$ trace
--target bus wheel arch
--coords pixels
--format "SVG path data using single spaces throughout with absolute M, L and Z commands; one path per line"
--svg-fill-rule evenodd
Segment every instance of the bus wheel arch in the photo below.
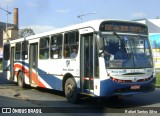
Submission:
M 66 74 L 69 76 L 65 76 L 63 80 L 63 90 L 68 101 L 68 102 L 73 103 L 77 103 L 77 102 L 79 98 L 78 99 L 77 89 L 77 85 L 75 80 L 71 74 Z

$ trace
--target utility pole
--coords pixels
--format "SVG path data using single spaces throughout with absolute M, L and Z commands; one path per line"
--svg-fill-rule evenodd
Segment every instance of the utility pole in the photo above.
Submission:
M 7 17 L 6 26 L 6 31 L 5 29 L 7 37 L 9 38 L 8 31 L 8 15 L 12 13 L 8 11 L 8 7 L 7 5 L 7 10 L 4 9 L 0 7 L 0 9 L 6 12 L 7 14 L 6 13 Z
M 83 14 L 76 16 L 79 18 L 80 18 L 82 24 L 82 19 L 83 21 L 82 17 L 93 14 L 96 14 L 96 12 L 90 12 L 92 13 Z

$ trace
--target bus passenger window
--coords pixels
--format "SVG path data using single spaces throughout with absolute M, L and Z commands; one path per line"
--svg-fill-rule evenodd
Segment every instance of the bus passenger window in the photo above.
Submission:
M 28 57 L 28 41 L 23 41 L 22 44 L 22 59 L 27 59 Z
M 78 31 L 75 31 L 71 32 L 65 33 L 64 38 L 64 51 L 63 49 L 64 53 L 63 54 L 64 58 L 75 58 L 76 57 L 78 53 L 78 49 L 79 35 Z
M 21 52 L 21 43 L 19 42 L 20 43 L 16 43 L 16 45 L 15 58 L 16 60 L 20 60 Z
M 69 47 L 65 46 L 64 49 L 63 54 L 64 58 L 70 57 L 69 56 Z
M 48 59 L 49 57 L 49 37 L 43 37 L 45 38 L 40 38 L 40 47 L 39 45 L 40 49 L 39 58 L 42 59 Z
M 58 34 L 60 35 L 55 35 L 51 37 L 51 43 L 50 50 L 51 54 L 50 52 L 51 55 L 51 58 L 56 59 L 58 59 L 62 57 L 62 38 L 63 38 L 62 34 Z
M 77 54 L 77 50 L 78 49 L 74 48 L 72 50 L 72 54 L 71 52 L 70 58 L 76 58 Z

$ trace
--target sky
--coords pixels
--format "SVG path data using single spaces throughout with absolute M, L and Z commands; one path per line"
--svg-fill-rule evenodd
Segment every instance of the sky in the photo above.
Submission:
M 159 16 L 160 16 L 160 0 L 0 0 L 0 8 L 6 9 L 7 10 L 11 12 L 12 14 L 8 15 L 8 23 L 13 23 L 13 11 L 14 7 L 19 9 L 19 27 L 20 29 L 25 28 L 32 28 L 36 34 L 37 33 L 44 32 L 58 28 L 61 28 L 67 26 L 76 24 L 81 22 L 80 18 L 76 17 L 80 15 L 86 15 L 82 17 L 82 22 L 84 22 L 97 19 L 118 19 L 129 20 L 145 18 L 149 19 L 153 19 Z M 0 10 L 0 22 L 7 22 L 7 17 L 6 12 L 1 9 Z

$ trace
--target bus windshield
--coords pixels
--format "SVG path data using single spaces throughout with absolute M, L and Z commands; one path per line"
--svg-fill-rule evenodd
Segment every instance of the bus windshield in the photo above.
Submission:
M 153 64 L 152 59 L 149 42 L 148 38 L 146 36 L 134 35 L 125 35 L 114 33 L 112 34 L 103 34 L 104 44 L 104 58 L 106 66 L 106 68 L 151 68 Z

